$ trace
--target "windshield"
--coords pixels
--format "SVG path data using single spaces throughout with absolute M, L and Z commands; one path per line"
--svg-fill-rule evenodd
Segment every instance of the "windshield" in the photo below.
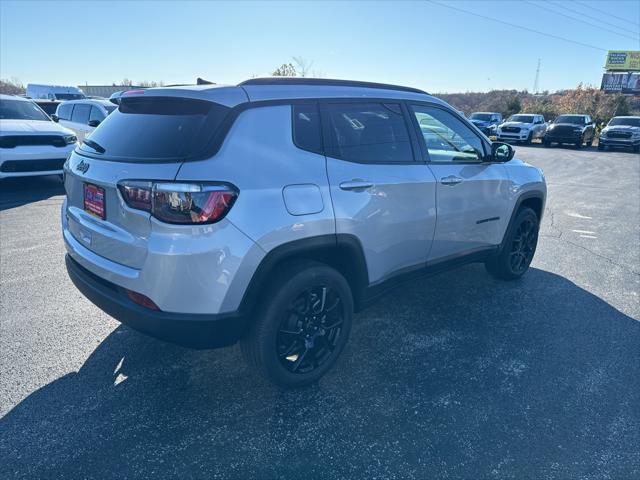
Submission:
M 74 100 L 83 99 L 86 97 L 85 96 L 81 94 L 63 93 L 55 93 L 55 98 L 58 100 Z
M 585 120 L 584 116 L 578 115 L 562 115 L 558 117 L 557 118 L 554 123 L 566 123 L 571 124 L 584 125 L 585 121 Z
M 640 127 L 640 117 L 615 117 L 608 122 L 608 126 L 624 125 L 627 126 Z
M 533 123 L 533 115 L 513 115 L 509 117 L 508 121 L 515 122 L 529 123 Z
M 490 121 L 492 116 L 491 114 L 485 113 L 473 113 L 470 117 L 470 119 L 475 120 Z
M 123 99 L 121 103 L 93 132 L 90 140 L 85 140 L 80 149 L 89 153 L 99 153 L 103 158 L 139 163 L 159 161 L 183 161 L 200 153 L 206 147 L 230 108 L 206 101 L 171 97 L 132 97 Z
M 12 100 L 0 100 L 0 119 L 31 120 L 51 121 L 49 117 L 35 104 L 30 101 Z

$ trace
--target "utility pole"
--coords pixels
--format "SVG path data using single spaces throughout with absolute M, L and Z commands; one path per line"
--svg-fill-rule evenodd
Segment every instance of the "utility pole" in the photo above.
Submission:
M 536 72 L 533 89 L 533 93 L 537 95 L 539 88 L 539 76 L 540 72 L 541 60 L 539 57 L 538 60 Z

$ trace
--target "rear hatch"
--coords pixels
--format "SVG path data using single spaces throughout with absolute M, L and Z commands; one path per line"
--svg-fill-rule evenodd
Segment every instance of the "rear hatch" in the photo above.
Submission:
M 210 101 L 190 98 L 134 95 L 123 99 L 117 111 L 108 116 L 70 157 L 65 170 L 66 179 L 68 230 L 78 242 L 99 256 L 132 268 L 141 268 L 145 261 L 151 228 L 150 213 L 127 206 L 118 190 L 118 183 L 127 180 L 156 181 L 174 181 L 182 162 L 204 156 L 230 108 Z

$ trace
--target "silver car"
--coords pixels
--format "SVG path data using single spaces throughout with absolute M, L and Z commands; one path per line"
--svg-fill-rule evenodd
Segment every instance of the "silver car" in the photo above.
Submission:
M 121 322 L 161 339 L 197 348 L 220 347 L 240 341 L 247 360 L 273 382 L 286 388 L 317 381 L 334 364 L 348 340 L 353 315 L 399 281 L 468 262 L 484 262 L 489 272 L 499 278 L 516 279 L 525 273 L 533 257 L 546 196 L 545 180 L 539 169 L 513 158 L 514 150 L 507 144 L 493 143 L 450 106 L 418 89 L 371 83 L 321 79 L 269 78 L 248 80 L 236 86 L 210 85 L 148 89 L 123 94 L 120 104 L 73 153 L 65 164 L 67 198 L 62 208 L 62 230 L 67 250 L 66 263 L 71 280 L 92 302 Z

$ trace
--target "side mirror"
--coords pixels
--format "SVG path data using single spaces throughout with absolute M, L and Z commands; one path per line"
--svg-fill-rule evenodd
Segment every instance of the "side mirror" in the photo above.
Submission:
M 53 114 L 50 116 L 53 121 L 55 122 L 59 122 L 59 117 L 55 114 Z
M 498 142 L 492 142 L 492 160 L 496 162 L 505 163 L 509 161 L 514 157 L 515 153 L 515 149 L 510 145 L 506 143 Z
M 97 127 L 101 122 L 98 120 L 91 120 L 88 122 L 88 126 L 93 127 Z

